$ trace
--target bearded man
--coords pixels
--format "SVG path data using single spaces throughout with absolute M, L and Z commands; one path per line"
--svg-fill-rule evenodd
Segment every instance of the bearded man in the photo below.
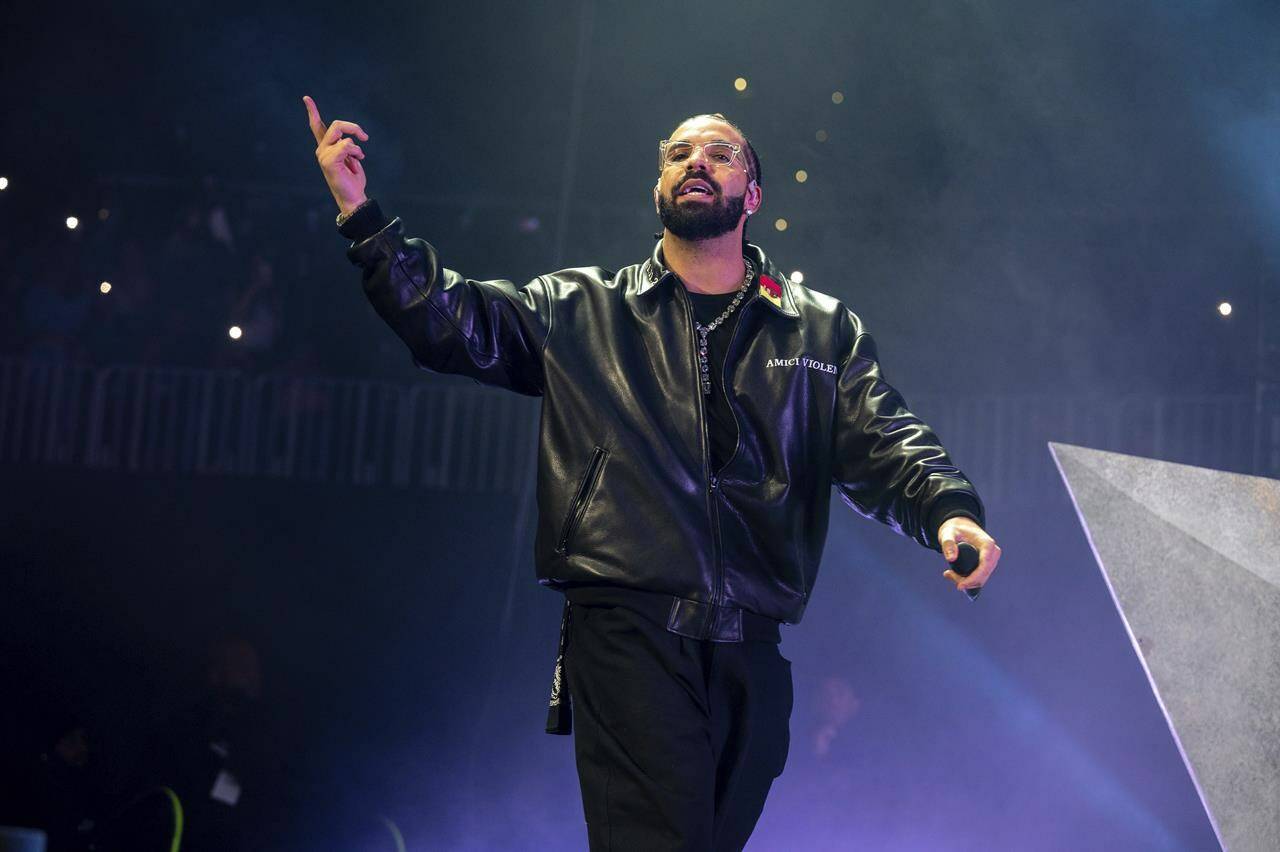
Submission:
M 405 236 L 400 219 L 387 219 L 365 192 L 363 129 L 348 121 L 322 122 L 313 100 L 304 96 L 319 163 L 340 210 L 338 221 L 371 303 L 424 369 L 458 374 L 543 399 L 537 486 L 539 516 L 535 548 L 538 580 L 566 597 L 547 731 L 570 733 L 570 706 L 576 715 L 575 752 L 591 850 L 737 850 L 743 847 L 787 758 L 792 694 L 790 663 L 779 654 L 780 624 L 798 624 L 812 591 L 826 536 L 832 484 L 852 508 L 955 560 L 960 542 L 978 549 L 979 565 L 972 573 L 943 572 L 961 591 L 981 588 L 997 565 L 1001 550 L 986 532 L 982 501 L 935 437 L 882 376 L 873 340 L 858 316 L 832 297 L 790 281 L 744 233 L 763 201 L 761 165 L 747 137 L 721 114 L 691 116 L 659 144 L 659 176 L 652 195 L 664 232 L 648 259 L 614 272 L 595 267 L 561 270 L 518 286 L 507 280 L 475 281 L 444 267 L 433 246 Z

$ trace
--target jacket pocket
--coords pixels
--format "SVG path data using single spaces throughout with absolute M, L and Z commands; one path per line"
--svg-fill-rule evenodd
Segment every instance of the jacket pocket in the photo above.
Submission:
M 567 513 L 555 550 L 556 555 L 565 555 L 576 530 L 584 515 L 593 495 L 609 451 L 596 446 Z

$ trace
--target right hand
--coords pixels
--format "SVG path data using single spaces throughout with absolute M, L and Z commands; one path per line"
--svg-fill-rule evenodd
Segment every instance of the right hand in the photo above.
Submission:
M 326 127 L 312 98 L 304 95 L 303 100 L 308 113 L 310 127 L 317 144 L 315 154 L 330 190 L 342 213 L 349 213 L 365 201 L 366 178 L 361 161 L 365 155 L 350 134 L 365 142 L 370 137 L 354 122 L 337 120 Z

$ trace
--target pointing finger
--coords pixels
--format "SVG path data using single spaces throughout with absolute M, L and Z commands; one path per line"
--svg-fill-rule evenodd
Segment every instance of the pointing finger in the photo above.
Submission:
M 318 145 L 322 143 L 325 133 L 325 126 L 319 114 L 317 106 L 310 96 L 304 95 L 303 101 L 308 113 L 309 123 L 314 137 Z

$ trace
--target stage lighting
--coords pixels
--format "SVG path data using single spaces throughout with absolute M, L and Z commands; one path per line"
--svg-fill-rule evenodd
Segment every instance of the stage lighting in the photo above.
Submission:
M 101 293 L 105 294 L 109 293 L 112 288 L 110 282 L 104 280 L 101 283 L 99 288 Z
M 789 278 L 792 283 L 801 284 L 804 280 L 804 275 L 800 270 L 796 270 L 790 273 Z
M 234 340 L 239 340 L 242 336 L 242 331 L 240 327 L 234 325 L 229 328 L 228 334 L 230 338 Z
M 821 142 L 826 142 L 829 137 L 828 132 L 824 129 L 820 129 L 816 131 L 815 136 L 816 141 Z
M 77 228 L 79 224 L 78 218 L 74 216 L 68 216 L 65 221 L 66 227 L 71 230 L 73 230 Z
M 1222 317 L 1229 316 L 1232 312 L 1232 307 L 1230 303 L 1223 301 L 1218 306 L 1218 311 Z
M 843 103 L 845 97 L 842 91 L 834 91 L 831 96 L 831 101 L 835 104 L 839 104 Z
M 800 183 L 806 182 L 808 178 L 808 174 L 806 170 L 800 169 L 795 172 L 795 180 Z
M 100 208 L 97 213 L 97 216 L 100 221 L 105 221 L 109 218 L 110 214 L 109 210 L 105 208 Z
M 0 176 L 0 192 L 8 188 L 9 182 L 7 177 Z
M 741 92 L 746 90 L 748 84 L 746 78 L 739 77 L 734 80 L 734 87 L 736 91 Z
M 788 226 L 788 221 L 784 218 L 777 218 L 774 223 L 775 229 L 780 232 L 786 230 Z

